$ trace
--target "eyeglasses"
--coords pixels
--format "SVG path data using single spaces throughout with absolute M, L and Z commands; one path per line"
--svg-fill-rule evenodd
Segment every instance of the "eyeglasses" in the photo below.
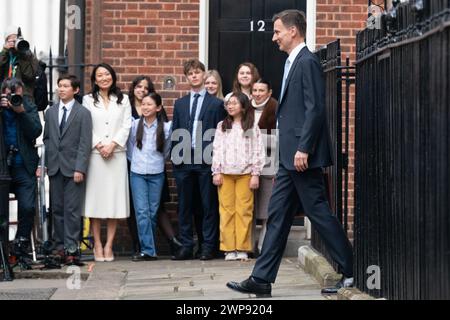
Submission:
M 228 101 L 226 104 L 226 106 L 233 105 L 237 105 L 241 104 L 237 101 Z

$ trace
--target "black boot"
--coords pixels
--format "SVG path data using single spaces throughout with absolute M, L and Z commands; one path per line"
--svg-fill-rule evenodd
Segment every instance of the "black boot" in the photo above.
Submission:
M 30 240 L 26 238 L 22 237 L 19 238 L 14 240 L 13 243 L 12 256 L 15 256 L 17 262 L 16 265 L 17 265 L 23 270 L 32 270 L 31 265 L 32 261 L 30 256 L 29 253 L 29 248 Z
M 19 238 L 14 240 L 13 253 L 15 256 L 20 257 L 28 257 L 29 255 L 29 246 L 30 242 L 27 238 L 21 237 Z

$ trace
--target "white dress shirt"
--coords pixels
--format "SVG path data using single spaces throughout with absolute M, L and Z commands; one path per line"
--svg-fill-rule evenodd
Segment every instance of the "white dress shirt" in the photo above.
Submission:
M 296 58 L 302 49 L 306 46 L 305 42 L 303 42 L 298 45 L 298 46 L 293 49 L 287 59 L 290 63 L 288 70 L 287 69 L 288 73 L 284 76 L 287 78 L 290 70 Z
M 193 103 L 195 99 L 195 97 L 194 97 L 197 93 L 200 94 L 197 105 L 196 113 L 194 118 L 193 127 L 192 134 L 193 132 L 192 139 L 192 148 L 195 148 L 196 142 L 196 136 L 195 134 L 197 129 L 198 123 L 198 118 L 200 114 L 205 96 L 206 94 L 206 89 L 202 89 L 201 91 L 197 92 L 191 91 L 190 94 L 190 107 L 189 114 L 190 116 L 193 107 Z
M 71 111 L 75 103 L 75 99 L 72 99 L 72 100 L 65 104 L 61 101 L 60 101 L 59 105 L 59 109 L 58 120 L 59 118 L 58 124 L 60 125 L 63 118 L 63 116 L 64 112 L 63 107 L 65 107 L 67 111 L 66 112 L 66 123 L 68 119 Z

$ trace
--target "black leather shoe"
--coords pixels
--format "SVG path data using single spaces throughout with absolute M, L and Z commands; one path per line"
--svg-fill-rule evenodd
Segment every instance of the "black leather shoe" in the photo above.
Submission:
M 339 282 L 333 287 L 325 288 L 321 290 L 321 293 L 325 295 L 337 294 L 340 288 L 341 289 L 342 288 L 353 287 L 353 278 L 347 278 L 343 276 Z
M 145 261 L 154 261 L 158 259 L 156 256 L 151 256 L 144 253 L 140 253 L 138 254 L 137 254 L 132 257 L 132 261 L 136 262 Z
M 170 249 L 170 253 L 172 257 L 176 255 L 178 251 L 182 248 L 182 245 L 176 237 L 171 238 L 173 239 L 168 240 L 169 245 Z
M 193 259 L 193 251 L 194 250 L 183 247 L 170 259 L 175 260 L 189 260 Z
M 227 287 L 235 291 L 237 291 L 243 293 L 252 294 L 256 294 L 257 297 L 271 297 L 271 285 L 270 283 L 266 283 L 262 284 L 255 282 L 253 278 L 249 276 L 249 278 L 239 283 L 238 282 L 234 282 L 232 281 L 227 283 Z
M 209 251 L 202 251 L 202 252 L 199 257 L 199 259 L 204 261 L 209 260 L 210 260 L 214 259 L 215 255 L 214 256 L 213 252 Z

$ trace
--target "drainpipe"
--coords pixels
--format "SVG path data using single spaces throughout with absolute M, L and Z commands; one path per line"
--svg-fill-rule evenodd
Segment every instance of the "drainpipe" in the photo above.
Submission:
M 59 16 L 60 14 L 59 23 L 59 42 L 58 55 L 56 63 L 59 65 L 66 64 L 65 57 L 65 44 L 66 28 L 65 24 L 66 18 L 66 0 L 60 0 L 60 11 Z M 50 64 L 54 64 L 51 61 Z
M 80 92 L 80 96 L 84 95 L 84 65 L 85 43 L 85 22 L 86 0 L 67 0 L 68 2 L 69 13 L 71 16 L 70 20 L 78 22 L 78 26 L 74 27 L 69 25 L 67 46 L 68 54 L 69 73 L 76 75 L 80 80 L 81 85 Z M 71 10 L 72 7 L 75 10 Z

